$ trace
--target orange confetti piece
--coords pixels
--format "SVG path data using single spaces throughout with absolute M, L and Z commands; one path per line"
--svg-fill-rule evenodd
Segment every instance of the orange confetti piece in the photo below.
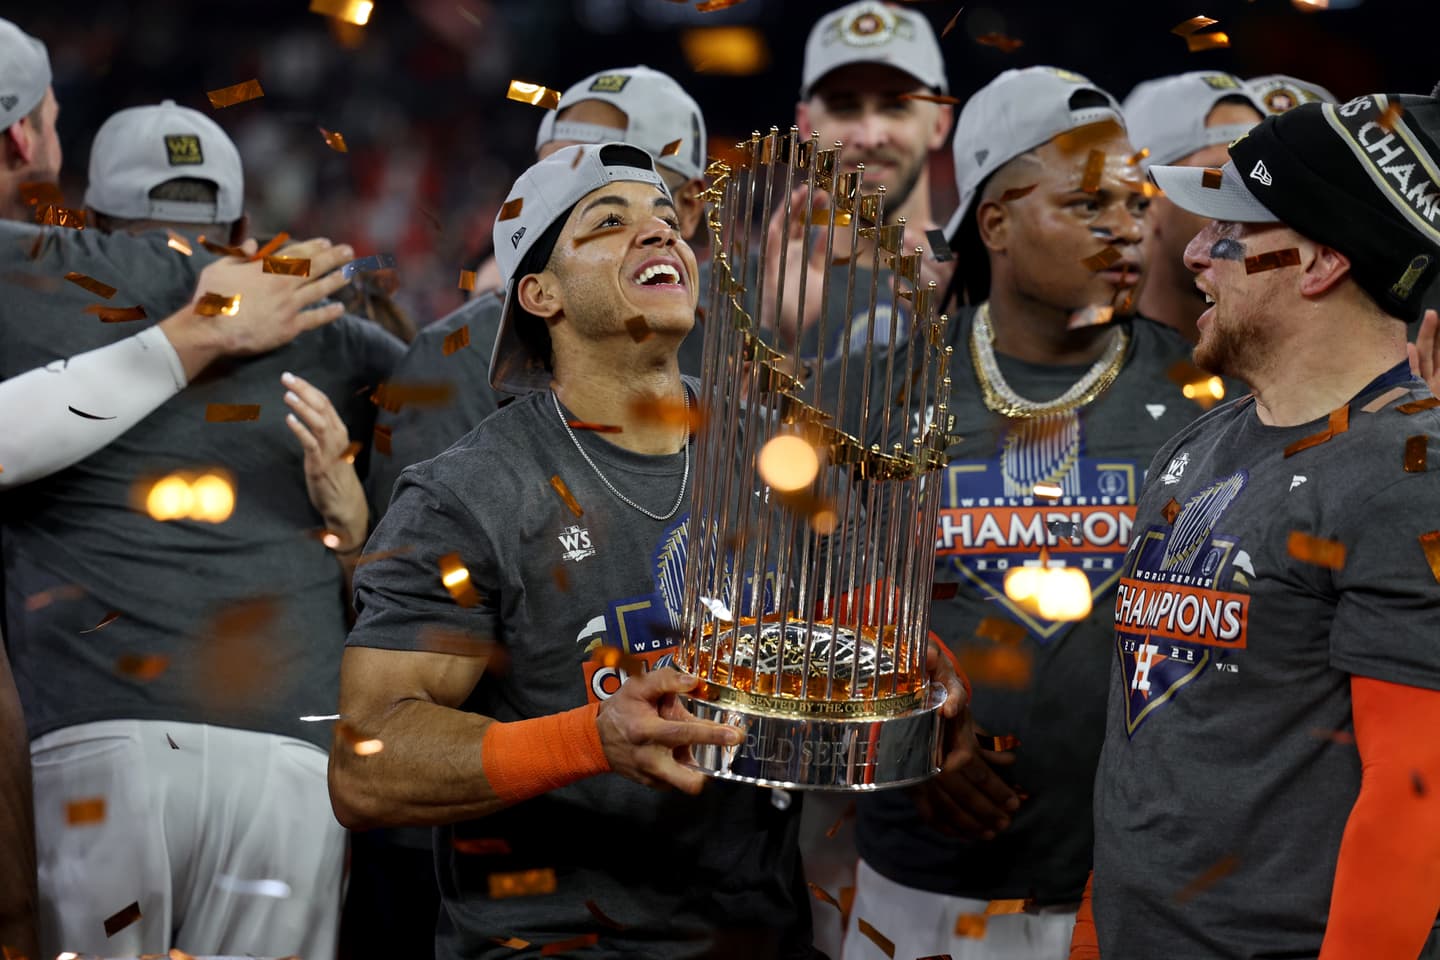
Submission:
M 807 884 L 813 895 L 819 901 L 830 905 L 843 912 L 843 909 L 839 900 L 825 890 L 819 885 L 813 882 L 808 882 Z
M 516 937 L 508 937 L 506 938 L 491 938 L 491 941 L 501 946 L 516 950 L 524 949 L 530 946 L 530 942 Z
M 500 837 L 491 838 L 452 838 L 452 846 L 457 852 L 467 855 L 508 855 L 512 852 L 508 841 Z
M 1315 727 L 1310 730 L 1310 734 L 1317 739 L 1328 740 L 1343 746 L 1353 746 L 1355 742 L 1353 732 L 1345 730 L 1328 730 L 1323 728 Z
M 1301 261 L 1299 248 L 1287 248 L 1245 257 L 1244 261 L 1247 274 L 1251 274 L 1270 270 L 1299 265 Z
M 227 296 L 207 292 L 198 299 L 195 306 L 195 312 L 202 316 L 216 316 L 220 315 L 233 316 L 238 312 L 241 295 L 237 294 Z
M 442 354 L 446 356 L 452 355 L 459 350 L 469 346 L 470 342 L 469 328 L 467 324 L 446 335 L 442 342 Z
M 322 135 L 322 139 L 329 148 L 340 153 L 348 153 L 348 146 L 344 138 L 343 134 L 337 131 L 330 131 L 320 126 L 318 129 Z
M 606 915 L 594 900 L 587 900 L 585 903 L 586 908 L 596 919 L 601 925 L 617 931 L 626 929 L 625 925 L 619 923 Z
M 1091 150 L 1088 154 L 1080 186 L 1082 192 L 1095 193 L 1099 188 L 1106 161 L 1106 154 L 1098 150 Z
M 171 229 L 167 228 L 167 246 L 183 255 L 188 256 L 193 255 L 193 250 L 188 240 Z
M 224 244 L 208 240 L 204 235 L 199 235 L 196 240 L 206 249 L 215 255 L 248 258 L 248 254 L 241 247 Z
M 1440 583 L 1440 531 L 1430 531 L 1419 536 L 1418 540 L 1423 551 L 1433 577 Z
M 1216 168 L 1206 168 L 1202 174 L 1202 186 L 1206 188 L 1215 189 L 1220 189 L 1223 181 L 1223 171 Z
M 956 920 L 954 931 L 955 936 L 979 939 L 983 939 L 986 934 L 988 921 L 986 915 L 976 914 L 958 914 Z
M 107 938 L 112 936 L 141 919 L 142 914 L 137 900 L 104 920 L 104 927 Z
M 64 207 L 64 195 L 56 183 L 44 181 L 28 181 L 21 184 L 18 188 L 19 196 L 25 205 L 34 207 L 53 206 Z
M 1020 199 L 1028 195 L 1035 190 L 1038 184 L 1033 184 L 1022 187 L 1008 189 L 1002 193 L 1000 198 L 1001 202 L 1008 202 Z
M 259 98 L 264 97 L 264 92 L 258 80 L 253 79 L 230 86 L 207 92 L 207 96 L 213 108 L 221 109 Z
M 207 422 L 241 422 L 258 420 L 261 408 L 260 404 L 225 404 L 211 403 L 206 406 L 205 418 Z
M 1202 15 L 1197 15 L 1178 24 L 1170 30 L 1173 34 L 1184 37 L 1195 33 L 1200 30 L 1218 23 L 1218 20 Z
M 1174 897 L 1174 902 L 1181 904 L 1188 902 L 1233 872 L 1239 866 L 1239 858 L 1232 854 L 1227 854 L 1181 890 Z
M 85 307 L 85 312 L 96 315 L 103 323 L 112 323 L 127 322 L 145 319 L 147 315 L 143 307 L 139 305 L 120 308 L 92 304 Z
M 648 668 L 646 662 L 641 658 L 626 652 L 620 648 L 612 645 L 602 645 L 596 649 L 591 658 L 592 662 L 608 668 L 619 668 L 628 674 L 638 676 L 644 673 Z
M 699 429 L 703 419 L 700 411 L 693 407 L 688 407 L 680 401 L 651 399 L 632 402 L 629 413 L 637 418 L 655 424 L 673 426 L 687 426 L 692 434 Z
M 1406 415 L 1411 415 L 1440 406 L 1440 399 L 1432 396 L 1398 405 L 1395 407 L 1396 411 Z
M 1230 40 L 1227 34 L 1219 31 L 1209 33 L 1195 34 L 1185 37 L 1186 42 L 1189 52 L 1201 52 L 1212 49 L 1229 48 Z
M 274 274 L 303 277 L 309 277 L 311 261 L 307 258 L 300 258 L 276 256 L 264 256 L 262 266 L 262 272 Z
M 625 320 L 625 327 L 632 338 L 637 344 L 651 338 L 652 333 L 644 316 L 636 316 Z
M 370 399 L 379 407 L 393 413 L 398 412 L 406 406 L 423 407 L 438 407 L 447 405 L 453 401 L 455 389 L 454 383 L 444 382 L 429 383 L 421 382 L 406 382 L 392 381 L 380 385 Z
M 568 420 L 567 423 L 572 429 L 592 431 L 598 433 L 618 433 L 623 432 L 619 425 L 613 425 L 577 420 Z
M 309 12 L 325 15 L 355 26 L 365 26 L 368 22 L 374 6 L 372 0 L 310 0 Z
M 503 222 L 518 217 L 523 210 L 524 197 L 517 197 L 512 200 L 507 201 L 502 205 L 497 220 Z
M 1293 559 L 1334 570 L 1342 569 L 1345 563 L 1346 549 L 1342 543 L 1317 537 L 1298 531 L 1291 531 L 1287 540 L 1287 551 Z
M 583 516 L 583 510 L 562 479 L 557 475 L 552 475 L 549 481 L 550 484 L 565 504 L 577 518 Z
M 117 288 L 80 273 L 72 271 L 65 274 L 65 279 L 104 299 L 110 299 L 117 293 Z
M 948 35 L 954 28 L 957 24 L 964 9 L 963 5 L 951 18 L 942 30 L 940 35 L 941 39 Z
M 474 291 L 477 281 L 477 271 L 461 269 L 457 286 L 460 289 L 468 291 Z
M 76 826 L 94 824 L 104 822 L 106 815 L 106 798 L 102 796 L 66 802 L 66 817 L 68 826 Z
M 994 47 L 1007 54 L 1012 53 L 1023 45 L 1023 41 L 997 32 L 991 32 L 975 37 L 976 42 L 985 45 Z
M 1375 123 L 1385 132 L 1391 132 L 1403 114 L 1404 110 L 1402 104 L 1397 101 L 1391 101 Z
M 90 634 L 100 630 L 116 621 L 122 614 L 118 611 L 113 610 L 106 613 L 104 617 L 93 627 L 80 631 L 80 635 Z
M 1029 685 L 1033 669 L 1032 655 L 1024 649 L 1012 646 L 997 645 L 983 650 L 965 650 L 959 656 L 962 672 L 974 681 L 990 686 L 1013 689 L 1022 689 Z
M 1005 752 L 1015 750 L 1021 746 L 1021 740 L 1016 735 L 977 735 L 977 741 L 982 749 L 994 752 Z M 992 901 L 991 907 L 999 903 L 1007 903 L 1013 901 Z M 999 912 L 987 908 L 987 913 Z M 1017 910 L 1007 912 L 1022 912 L 1022 908 Z M 1015 901 L 1023 906 L 1024 901 Z
M 960 103 L 959 99 L 955 97 L 945 95 L 910 93 L 900 95 L 899 100 L 911 100 L 935 103 L 945 105 L 955 105 Z
M 1178 501 L 1172 497 L 1162 509 L 1161 513 L 1168 523 L 1173 524 L 1182 509 Z
M 1139 151 L 1127 158 L 1126 163 L 1129 166 L 1134 166 L 1139 164 L 1150 155 L 1150 151 L 1148 147 L 1139 149 Z
M 376 424 L 373 431 L 373 446 L 376 451 L 387 456 L 392 455 L 392 427 Z
M 846 819 L 854 815 L 856 811 L 856 807 L 853 802 L 847 806 L 825 832 L 826 839 L 832 839 L 837 835 Z
M 289 233 L 281 231 L 248 258 L 252 262 L 261 260 L 274 254 L 289 240 Z
M 515 80 L 510 80 L 506 98 L 548 109 L 557 109 L 561 95 L 559 91 L 547 87 L 541 84 Z
M 117 672 L 141 681 L 147 681 L 152 680 L 161 675 L 168 667 L 168 657 L 157 654 L 126 654 L 117 658 L 115 666 Z
M 193 956 L 177 948 L 171 947 L 167 953 L 168 960 L 198 960 Z
M 352 441 L 341 453 L 339 459 L 347 463 L 353 464 L 356 458 L 363 448 L 363 444 L 358 441 Z
M 705 0 L 697 4 L 695 8 L 697 12 L 713 12 L 729 8 L 745 2 L 745 0 Z
M 1415 435 L 1407 438 L 1404 451 L 1403 466 L 1405 472 L 1426 472 L 1427 468 L 1428 438 L 1424 435 Z
M 1109 305 L 1091 305 L 1071 314 L 1067 324 L 1067 329 L 1072 330 L 1107 324 L 1113 320 L 1117 308 Z M 1120 308 L 1123 312 L 1129 308 L 1129 302 L 1128 298 L 1120 304 Z
M 990 901 L 987 905 L 985 911 L 986 916 L 1023 914 L 1030 902 L 1023 899 L 999 899 Z
M 1348 431 L 1349 409 L 1347 404 L 1331 412 L 1327 428 L 1321 432 L 1298 440 L 1287 446 L 1284 451 L 1284 457 L 1287 458 L 1295 454 L 1324 443 Z
M 863 918 L 858 918 L 858 926 L 859 932 L 870 940 L 889 958 L 893 958 L 895 954 L 895 944 L 877 930 Z
M 458 553 L 449 553 L 441 556 L 438 560 L 442 583 L 455 601 L 462 606 L 468 607 L 478 605 L 480 598 L 472 581 L 469 570 L 463 563 Z
M 552 578 L 557 590 L 563 593 L 569 591 L 570 587 L 569 574 L 563 563 L 561 563 L 552 568 Z
M 1122 259 L 1122 255 L 1116 247 L 1106 246 L 1096 253 L 1083 259 L 1080 263 L 1092 272 L 1103 271 Z
M 36 222 L 41 225 L 65 227 L 80 230 L 85 228 L 87 220 L 86 210 L 65 207 L 52 204 L 48 204 L 37 208 Z
M 1027 631 L 1023 626 L 1009 619 L 998 617 L 985 617 L 978 624 L 975 631 L 976 636 L 998 643 L 1012 646 L 1020 644 L 1026 637 Z
M 557 887 L 556 873 L 550 868 L 540 868 L 516 872 L 489 874 L 487 879 L 490 898 L 495 899 L 539 895 L 554 893 Z
M 676 156 L 679 152 L 683 142 L 680 138 L 666 144 L 661 150 L 660 157 Z

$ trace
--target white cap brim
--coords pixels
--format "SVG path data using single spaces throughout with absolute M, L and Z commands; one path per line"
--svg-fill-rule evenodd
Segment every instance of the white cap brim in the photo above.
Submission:
M 1219 186 L 1207 186 L 1204 181 L 1208 167 L 1156 165 L 1149 169 L 1150 176 L 1170 201 L 1188 212 L 1215 220 L 1246 223 L 1277 222 L 1281 219 L 1269 210 L 1247 189 L 1233 163 L 1228 163 L 1222 168 Z

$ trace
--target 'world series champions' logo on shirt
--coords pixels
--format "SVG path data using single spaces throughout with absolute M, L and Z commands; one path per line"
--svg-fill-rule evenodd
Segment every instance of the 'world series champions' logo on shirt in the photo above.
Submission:
M 999 459 L 953 462 L 948 466 L 937 528 L 937 563 L 976 587 L 985 599 L 1001 606 L 1042 644 L 1052 641 L 1072 624 L 1046 620 L 1028 612 L 1006 597 L 1003 578 L 1009 569 L 1036 560 L 1043 546 L 1052 561 L 1083 570 L 1090 582 L 1093 597 L 1098 598 L 1115 584 L 1131 536 L 1141 468 L 1135 461 L 1084 457 L 1080 419 L 1070 414 L 1014 422 L 1002 439 Z M 1055 501 L 1037 498 L 1033 490 L 1037 483 L 1058 484 L 1063 494 Z
M 1254 571 L 1247 554 L 1234 538 L 1215 532 L 1225 513 L 1244 489 L 1248 476 L 1242 471 L 1209 485 L 1189 498 L 1169 526 L 1158 524 L 1145 529 L 1128 558 L 1117 591 L 1115 611 L 1116 643 L 1124 687 L 1127 735 L 1133 736 L 1145 719 L 1171 701 L 1179 690 L 1204 674 L 1213 661 L 1217 669 L 1234 668 L 1226 659 L 1229 652 L 1246 649 L 1250 596 L 1248 590 Z

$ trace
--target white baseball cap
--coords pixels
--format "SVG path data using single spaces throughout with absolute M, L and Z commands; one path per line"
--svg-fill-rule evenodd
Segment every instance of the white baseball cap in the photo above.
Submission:
M 1338 99 L 1328 89 L 1316 84 L 1285 75 L 1276 74 L 1252 78 L 1245 82 L 1253 95 L 1262 106 L 1265 113 L 1272 115 L 1284 113 L 1304 103 L 1313 102 L 1335 103 Z
M 636 181 L 655 185 L 667 198 L 671 195 L 663 178 L 655 171 L 653 155 L 632 144 L 614 142 L 566 146 L 531 166 L 514 182 L 493 227 L 494 256 L 504 278 L 505 298 L 490 365 L 490 383 L 495 389 L 516 395 L 548 388 L 551 378 L 544 359 L 531 352 L 516 330 L 518 271 L 522 261 L 542 235 L 589 193 L 615 181 Z
M 536 149 L 556 140 L 584 143 L 625 142 L 644 149 L 661 165 L 691 180 L 704 175 L 707 140 L 703 115 L 697 102 L 671 76 L 644 65 L 598 72 L 580 81 L 564 91 L 555 110 L 546 112 L 537 134 Z M 625 114 L 628 126 L 622 129 L 593 124 L 564 121 L 557 122 L 557 115 L 569 107 L 586 100 L 599 100 L 611 104 Z
M 822 16 L 814 25 L 807 40 L 802 69 L 801 99 L 807 99 L 820 79 L 837 68 L 857 63 L 877 63 L 892 67 L 912 76 L 926 87 L 947 92 L 946 72 L 938 41 L 929 20 L 922 14 L 872 0 L 861 0 Z
M 1126 122 L 1134 147 L 1148 149 L 1149 153 L 1142 163 L 1147 169 L 1150 164 L 1166 165 L 1205 147 L 1235 141 L 1252 127 L 1253 123 L 1225 124 L 1206 127 L 1206 118 L 1220 101 L 1230 98 L 1240 98 L 1263 118 L 1267 111 L 1241 79 L 1228 73 L 1211 71 L 1194 71 L 1143 82 L 1133 89 L 1122 106 Z
M 957 123 L 953 150 L 959 205 L 946 226 L 946 237 L 953 242 L 961 224 L 985 180 L 1006 163 L 1046 143 L 1058 135 L 1094 123 L 1113 121 L 1124 128 L 1124 117 L 1116 100 L 1081 74 L 1049 65 L 1006 70 L 967 100 Z M 1090 106 L 1071 107 L 1076 94 L 1086 91 L 1103 97 L 1103 103 Z
M 160 104 L 123 109 L 107 119 L 97 133 L 91 147 L 86 206 L 108 216 L 126 219 L 212 224 L 232 223 L 240 218 L 243 211 L 244 180 L 240 156 L 234 142 L 212 119 L 195 110 L 178 106 L 171 99 Z M 211 181 L 218 187 L 216 204 L 152 199 L 149 192 L 161 184 L 180 177 Z
M 0 130 L 5 130 L 30 113 L 42 100 L 52 81 L 52 73 L 45 44 L 23 31 L 11 21 L 0 19 Z

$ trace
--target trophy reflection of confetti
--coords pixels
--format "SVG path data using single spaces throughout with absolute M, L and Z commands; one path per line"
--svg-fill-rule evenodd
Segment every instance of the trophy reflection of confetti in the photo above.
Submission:
M 884 222 L 885 189 L 862 192 L 864 171 L 837 172 L 838 150 L 773 129 L 741 144 L 732 163 L 712 162 L 707 198 L 714 265 L 708 303 L 700 406 L 705 413 L 698 442 L 678 665 L 704 681 L 683 702 L 694 715 L 742 726 L 748 734 L 743 746 L 695 748 L 693 764 L 714 776 L 782 787 L 865 791 L 923 780 L 937 770 L 941 684 L 928 682 L 925 666 L 940 480 L 946 462 L 945 407 L 924 402 L 949 395 L 936 285 L 920 285 L 921 248 L 904 252 L 904 221 Z M 767 342 L 766 327 L 779 328 L 785 311 L 803 318 L 807 297 L 819 305 L 818 344 L 837 341 L 836 360 L 824 365 L 799 363 Z M 791 202 L 799 185 L 828 194 L 830 206 Z M 763 219 L 778 205 L 784 228 L 775 240 Z M 804 247 L 786 243 L 793 226 Z M 821 270 L 806 269 L 808 261 L 831 265 Z

